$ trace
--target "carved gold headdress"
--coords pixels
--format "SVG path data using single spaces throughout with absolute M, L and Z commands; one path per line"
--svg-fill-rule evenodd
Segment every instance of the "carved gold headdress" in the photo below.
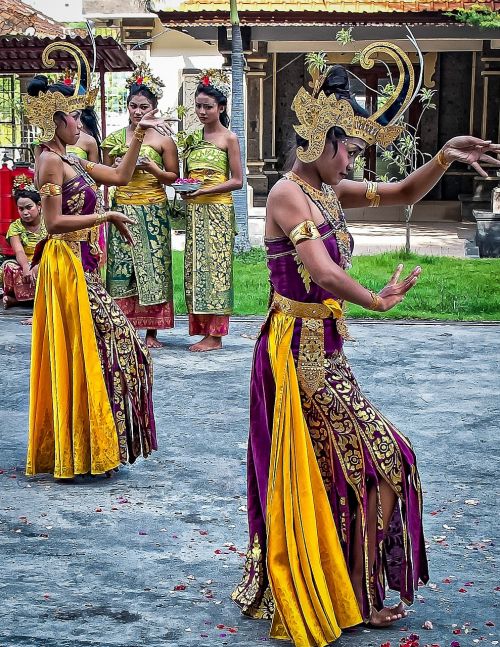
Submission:
M 360 63 L 365 70 L 373 67 L 375 54 L 387 54 L 396 62 L 399 73 L 398 81 L 390 95 L 385 101 L 382 107 L 369 117 L 356 115 L 353 107 L 349 101 L 343 98 L 337 99 L 335 93 L 327 97 L 321 88 L 331 68 L 327 67 L 314 79 L 312 94 L 301 87 L 293 100 L 292 107 L 296 114 L 300 124 L 293 126 L 298 135 L 309 142 L 307 148 L 301 146 L 297 147 L 297 157 L 304 162 L 311 162 L 317 160 L 324 150 L 326 134 L 331 127 L 337 126 L 343 129 L 348 136 L 357 137 L 366 141 L 368 145 L 377 144 L 386 149 L 404 130 L 403 125 L 393 125 L 404 112 L 415 95 L 415 76 L 413 66 L 407 54 L 392 42 L 375 42 L 365 48 L 360 54 Z
M 129 90 L 131 86 L 135 84 L 141 86 L 143 86 L 147 89 L 158 99 L 162 98 L 163 94 L 162 88 L 166 86 L 161 79 L 153 74 L 149 65 L 145 62 L 141 62 L 130 77 L 126 80 L 126 85 Z
M 26 116 L 31 125 L 41 128 L 42 132 L 39 136 L 39 141 L 50 141 L 55 135 L 56 126 L 53 118 L 55 113 L 60 111 L 68 114 L 77 110 L 81 110 L 94 105 L 100 88 L 91 88 L 85 92 L 79 94 L 82 77 L 82 62 L 85 66 L 87 83 L 91 80 L 89 63 L 83 52 L 70 42 L 55 41 L 45 48 L 42 55 L 42 62 L 45 67 L 53 67 L 55 63 L 51 55 L 54 51 L 64 51 L 70 53 L 75 59 L 77 68 L 74 81 L 74 94 L 68 97 L 59 92 L 40 92 L 36 98 L 25 93 L 22 97 L 23 103 Z

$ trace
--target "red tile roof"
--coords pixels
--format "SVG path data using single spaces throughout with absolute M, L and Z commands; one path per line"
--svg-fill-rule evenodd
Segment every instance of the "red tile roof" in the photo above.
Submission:
M 238 0 L 238 8 L 240 13 L 249 12 L 269 12 L 273 11 L 286 12 L 344 13 L 415 12 L 442 12 L 470 8 L 475 5 L 481 5 L 493 10 L 500 10 L 500 2 L 491 0 L 464 0 L 460 1 L 444 0 L 391 0 L 379 1 L 339 0 Z M 177 6 L 170 0 L 153 0 L 151 4 L 155 12 L 216 12 L 229 10 L 229 2 L 225 0 L 181 0 Z
M 24 34 L 28 28 L 32 28 L 36 31 L 31 35 L 44 36 L 62 36 L 65 32 L 63 25 L 26 4 L 20 0 L 0 0 L 0 35 L 5 35 Z

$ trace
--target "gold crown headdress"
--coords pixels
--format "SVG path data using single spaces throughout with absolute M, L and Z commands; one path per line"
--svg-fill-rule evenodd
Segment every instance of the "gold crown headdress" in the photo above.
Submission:
M 331 127 L 337 126 L 343 129 L 348 136 L 363 139 L 368 145 L 377 144 L 386 149 L 404 130 L 403 125 L 393 125 L 405 111 L 415 95 L 415 75 L 413 66 L 407 54 L 392 42 L 375 42 L 365 48 L 360 54 L 360 63 L 365 70 L 373 67 L 375 54 L 386 54 L 396 62 L 399 73 L 398 81 L 393 91 L 381 107 L 371 117 L 364 117 L 355 114 L 354 109 L 350 102 L 344 98 L 337 99 L 334 93 L 328 96 L 321 90 L 322 86 L 332 67 L 316 70 L 316 76 L 312 71 L 313 83 L 312 95 L 302 87 L 297 93 L 291 107 L 295 111 L 300 125 L 293 125 L 297 134 L 308 142 L 307 149 L 301 146 L 297 147 L 297 157 L 304 162 L 311 162 L 317 160 L 324 150 L 326 134 Z M 317 60 L 317 54 L 311 57 Z
M 205 87 L 209 85 L 217 90 L 227 98 L 229 97 L 231 89 L 230 84 L 229 76 L 225 70 L 212 68 L 213 69 L 203 70 L 198 80 L 198 84 L 205 86 Z
M 25 174 L 21 174 L 14 177 L 13 182 L 13 193 L 23 190 L 27 191 L 38 192 L 38 191 L 33 182 L 33 179 Z
M 45 48 L 42 55 L 42 62 L 45 67 L 53 67 L 55 62 L 51 56 L 53 52 L 58 50 L 67 52 L 75 58 L 77 68 L 75 76 L 74 91 L 73 95 L 67 97 L 60 92 L 40 92 L 38 96 L 34 97 L 24 93 L 22 97 L 26 117 L 32 126 L 36 126 L 42 129 L 42 133 L 38 136 L 40 141 L 50 141 L 55 135 L 56 126 L 53 117 L 56 112 L 63 112 L 67 114 L 93 106 L 99 91 L 99 87 L 91 88 L 85 92 L 79 94 L 81 84 L 82 72 L 82 62 L 85 66 L 87 82 L 91 79 L 89 63 L 83 52 L 70 42 L 55 41 Z
M 126 86 L 130 89 L 132 85 L 137 84 L 135 85 L 143 86 L 151 92 L 157 99 L 161 99 L 163 92 L 162 88 L 166 86 L 161 79 L 153 74 L 149 65 L 145 62 L 141 62 L 139 66 L 134 71 L 132 75 L 126 80 Z

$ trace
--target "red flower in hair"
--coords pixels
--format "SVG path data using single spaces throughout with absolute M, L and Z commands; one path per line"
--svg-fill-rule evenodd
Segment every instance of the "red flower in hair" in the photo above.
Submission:
M 210 79 L 208 75 L 206 75 L 201 78 L 201 83 L 205 86 L 211 85 L 210 84 Z
M 24 182 L 23 184 L 22 182 L 19 186 L 20 191 L 21 190 L 24 190 L 25 186 Z
M 70 78 L 65 78 L 63 82 L 64 82 L 64 84 L 68 86 L 72 85 L 72 79 Z
M 141 85 L 143 82 L 143 77 L 141 76 L 136 78 L 136 84 Z

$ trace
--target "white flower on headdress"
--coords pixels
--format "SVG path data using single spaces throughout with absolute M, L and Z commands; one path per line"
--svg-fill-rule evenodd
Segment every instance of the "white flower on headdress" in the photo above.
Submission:
M 159 77 L 154 76 L 149 66 L 146 62 L 141 62 L 140 64 L 126 82 L 126 86 L 130 89 L 133 84 L 143 86 L 147 89 L 159 100 L 163 96 L 163 92 L 162 88 L 166 86 Z
M 229 78 L 228 74 L 224 70 L 218 69 L 203 70 L 198 83 L 206 87 L 211 86 L 223 94 L 226 98 L 229 97 L 231 90 Z

